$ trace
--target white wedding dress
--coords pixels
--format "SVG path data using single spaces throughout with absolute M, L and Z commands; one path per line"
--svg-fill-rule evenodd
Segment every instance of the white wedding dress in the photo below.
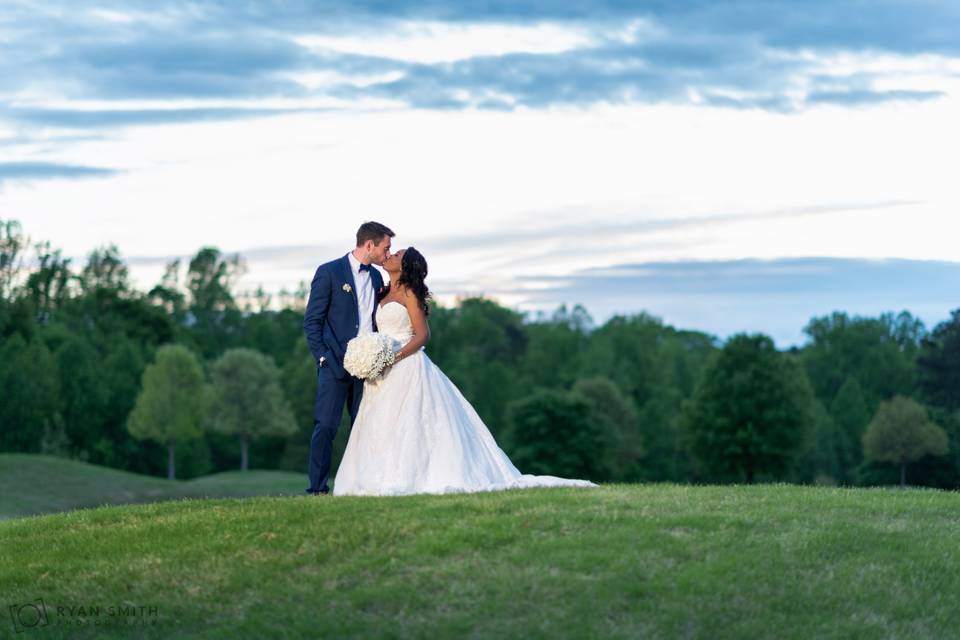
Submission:
M 379 381 L 365 383 L 361 402 L 333 487 L 333 495 L 389 495 L 459 493 L 533 487 L 598 487 L 591 481 L 521 474 L 497 444 L 480 417 L 454 384 L 420 349 L 389 368 Z M 392 300 L 376 310 L 378 330 L 396 340 L 398 348 L 412 338 L 412 324 L 405 305 Z

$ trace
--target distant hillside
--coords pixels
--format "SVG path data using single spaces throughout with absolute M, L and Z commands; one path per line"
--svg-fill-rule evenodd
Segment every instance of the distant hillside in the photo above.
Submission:
M 141 503 L 189 497 L 235 497 L 269 495 L 295 495 L 302 493 L 307 483 L 307 475 L 288 472 L 252 470 L 244 473 L 238 471 L 219 473 L 187 481 L 172 481 L 56 457 L 30 454 L 2 453 L 0 457 L 0 519 L 111 504 Z

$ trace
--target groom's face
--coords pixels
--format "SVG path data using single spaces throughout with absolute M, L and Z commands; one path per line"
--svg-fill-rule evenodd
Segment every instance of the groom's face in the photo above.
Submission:
M 389 236 L 385 236 L 379 245 L 373 245 L 372 249 L 369 254 L 372 262 L 378 266 L 382 266 L 385 260 L 390 257 L 391 244 L 391 240 Z

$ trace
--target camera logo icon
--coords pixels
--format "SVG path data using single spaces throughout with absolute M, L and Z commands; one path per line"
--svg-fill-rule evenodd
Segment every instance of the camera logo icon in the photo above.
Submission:
M 49 621 L 46 609 L 42 599 L 38 599 L 24 604 L 10 605 L 9 609 L 15 632 L 21 633 L 28 629 L 38 627 L 43 627 L 48 625 Z

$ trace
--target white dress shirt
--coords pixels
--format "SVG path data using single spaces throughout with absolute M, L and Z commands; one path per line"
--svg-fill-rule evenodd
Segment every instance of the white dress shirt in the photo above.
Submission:
M 361 262 L 350 252 L 348 256 L 351 265 L 357 298 L 360 323 L 358 335 L 373 332 L 372 314 L 374 310 L 375 293 L 369 271 L 360 271 Z M 376 268 L 371 265 L 371 269 Z

